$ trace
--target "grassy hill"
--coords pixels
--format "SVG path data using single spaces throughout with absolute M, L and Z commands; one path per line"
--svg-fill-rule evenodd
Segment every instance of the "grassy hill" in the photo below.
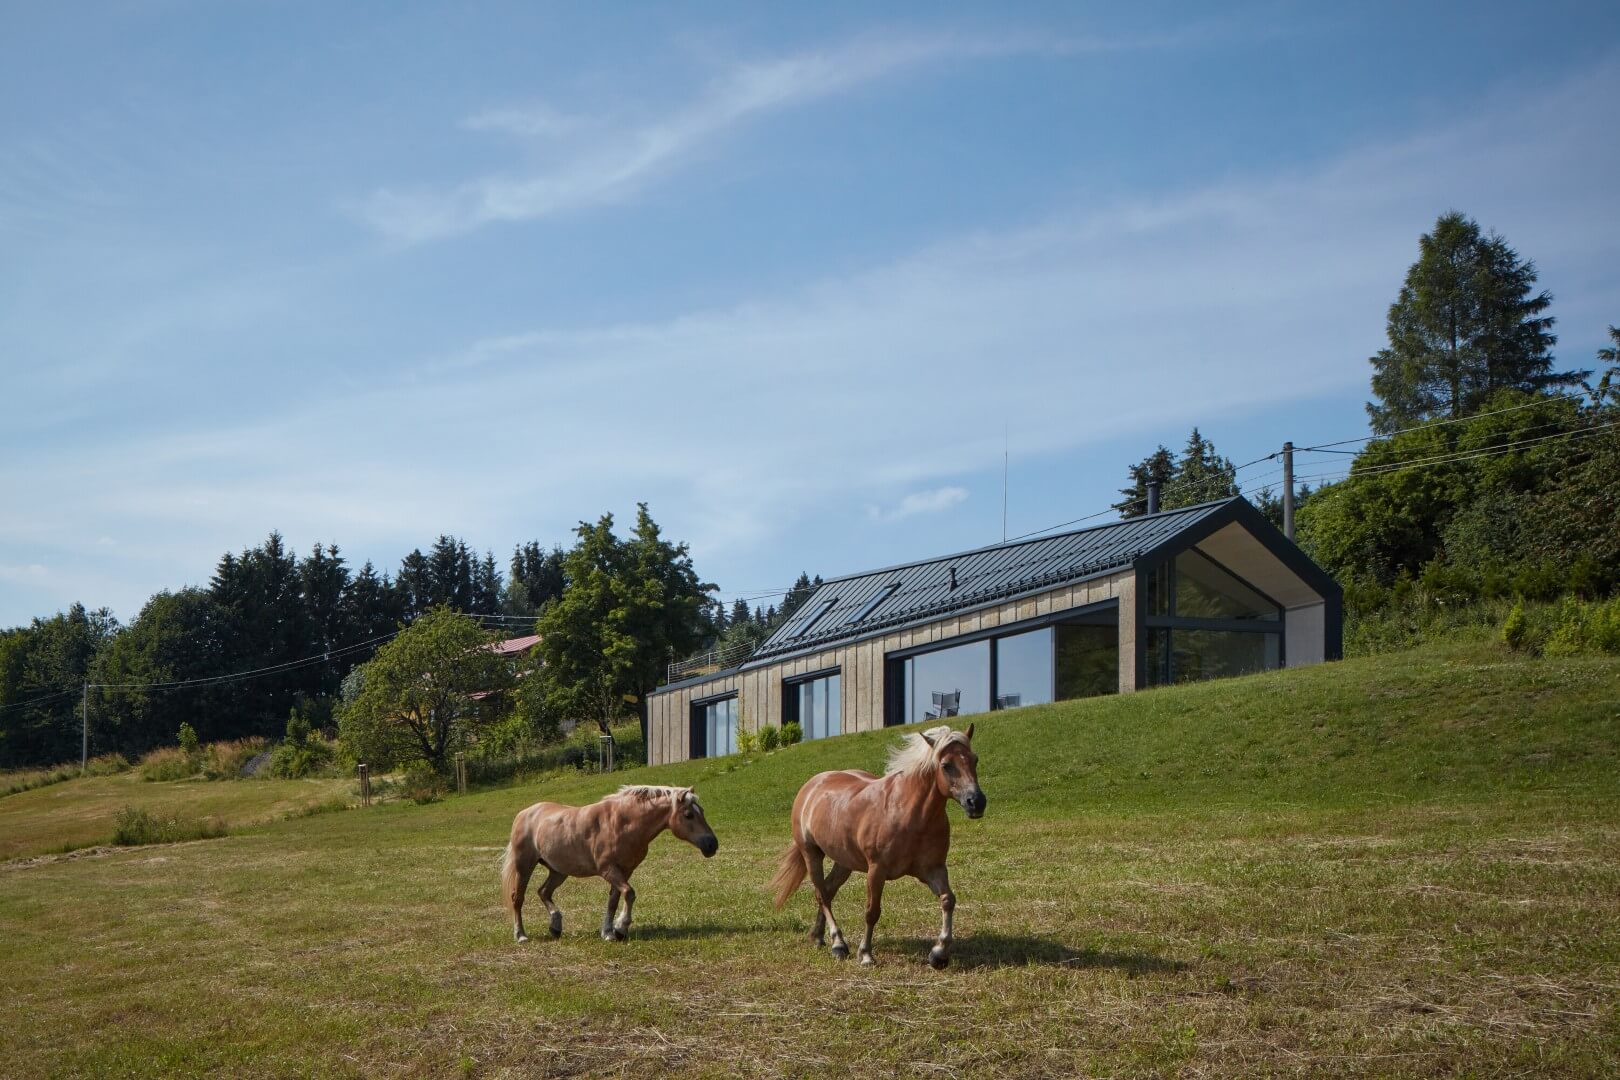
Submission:
M 399 804 L 267 824 L 224 839 L 0 867 L 0 968 L 14 1019 L 0 1035 L 9 1072 L 466 1075 L 945 1073 L 1000 1075 L 1611 1073 L 1620 1068 L 1620 789 L 1620 660 L 1529 659 L 1477 645 L 1441 647 L 1219 683 L 976 717 L 987 817 L 970 823 L 953 809 L 957 941 L 952 969 L 934 974 L 923 961 L 938 921 L 935 901 L 918 883 L 890 884 L 871 973 L 808 946 L 809 893 L 775 913 L 765 892 L 797 785 L 822 768 L 877 766 L 893 732 L 841 737 L 750 759 L 724 759 L 484 792 L 427 807 Z M 586 801 L 623 782 L 696 784 L 722 845 L 713 861 L 665 836 L 634 879 L 639 895 L 632 941 L 612 946 L 594 936 L 606 888 L 574 881 L 559 891 L 566 936 L 514 946 L 496 894 L 495 865 L 514 811 L 539 798 Z M 860 877 L 839 898 L 840 921 L 859 926 Z

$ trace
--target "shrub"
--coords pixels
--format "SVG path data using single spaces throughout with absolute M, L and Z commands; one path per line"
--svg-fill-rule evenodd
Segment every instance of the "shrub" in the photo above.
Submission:
M 117 815 L 112 843 L 121 846 L 133 846 L 222 837 L 228 833 L 223 822 L 216 818 L 197 819 L 163 818 L 137 807 L 127 805 Z
M 1521 650 L 1526 647 L 1530 630 L 1528 618 L 1521 600 L 1513 606 L 1503 624 L 1501 635 L 1504 644 L 1515 650 Z
M 777 749 L 780 744 L 780 734 L 774 726 L 768 725 L 762 725 L 758 732 L 759 747 L 766 752 Z
M 210 780 L 226 780 L 239 778 L 246 763 L 267 748 L 269 742 L 261 737 L 251 737 L 242 739 L 212 743 L 205 748 L 201 758 L 203 775 Z
M 1518 603 L 1508 615 L 1501 626 L 1501 639 L 1507 645 L 1518 650 L 1551 656 L 1570 656 L 1593 653 L 1620 654 L 1620 598 L 1599 602 L 1585 602 L 1566 596 L 1558 605 L 1528 607 Z
M 408 798 L 420 805 L 424 805 L 437 801 L 448 793 L 449 786 L 445 778 L 424 761 L 417 761 L 407 767 L 401 785 L 402 793 Z
M 196 755 L 199 749 L 199 739 L 194 729 L 188 722 L 182 722 L 178 731 L 178 744 L 181 751 L 189 757 Z
M 95 756 L 88 761 L 85 775 L 94 777 L 99 776 L 114 775 L 128 770 L 132 767 L 131 763 L 123 754 L 116 752 Z
M 178 747 L 162 747 L 150 752 L 143 757 L 137 767 L 142 780 L 154 782 L 185 780 L 197 774 L 200 764 Z
M 269 764 L 269 772 L 275 777 L 287 779 L 299 779 L 319 774 L 330 766 L 336 756 L 332 745 L 318 735 L 310 735 L 302 742 L 295 742 L 290 738 L 277 745 L 272 752 Z
M 790 746 L 799 743 L 802 739 L 802 726 L 796 722 L 789 722 L 782 725 L 780 733 L 781 746 Z

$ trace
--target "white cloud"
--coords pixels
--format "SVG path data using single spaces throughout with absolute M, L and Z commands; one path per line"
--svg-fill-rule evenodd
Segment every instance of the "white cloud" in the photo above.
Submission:
M 946 486 L 931 490 L 907 494 L 894 507 L 886 508 L 870 506 L 867 513 L 873 521 L 893 522 L 917 515 L 940 513 L 967 500 L 969 493 L 965 488 L 957 486 Z
M 129 616 L 152 591 L 205 577 L 214 559 L 280 528 L 301 551 L 318 538 L 393 564 L 405 550 L 445 530 L 498 552 L 517 539 L 565 540 L 573 521 L 646 498 L 669 535 L 690 540 L 703 573 L 718 576 L 742 554 L 790 544 L 810 526 L 829 523 L 856 542 L 885 533 L 871 517 L 977 505 L 948 494 L 1000 470 L 1005 420 L 1022 455 L 1073 462 L 1076 479 L 1097 471 L 1086 447 L 1126 434 L 1150 443 L 1195 424 L 1243 417 L 1283 438 L 1339 437 L 1356 432 L 1299 432 L 1289 407 L 1307 396 L 1365 394 L 1368 356 L 1382 343 L 1384 313 L 1422 232 L 1448 207 L 1461 207 L 1535 257 L 1559 302 L 1560 329 L 1584 318 L 1601 328 L 1613 291 L 1570 285 L 1612 281 L 1614 177 L 1620 170 L 1607 104 L 1620 98 L 1620 68 L 1609 64 L 1557 88 L 1415 136 L 1347 152 L 1313 168 L 1053 214 L 1021 230 L 965 236 L 818 286 L 662 320 L 573 329 L 543 328 L 491 337 L 361 394 L 329 396 L 291 416 L 110 446 L 92 438 L 58 453 L 0 459 L 0 504 L 30 506 L 30 514 L 0 517 L 0 548 L 15 565 L 50 564 L 56 577 L 80 583 L 101 572 L 126 592 L 83 595 Z M 1053 519 L 1101 506 L 1064 504 Z M 121 538 L 116 552 L 94 544 L 103 534 Z
M 549 139 L 584 133 L 563 159 L 537 171 L 480 177 L 446 190 L 384 187 L 373 192 L 358 206 L 359 217 L 385 236 L 403 242 L 419 242 L 462 233 L 495 222 L 535 220 L 625 199 L 654 177 L 675 167 L 704 145 L 751 118 L 821 100 L 902 71 L 937 62 L 1038 52 L 1064 53 L 1116 47 L 1101 41 L 1067 41 L 1029 37 L 973 38 L 938 36 L 923 38 L 865 38 L 833 48 L 737 66 L 714 81 L 695 100 L 641 123 L 590 123 L 545 105 L 488 110 L 463 122 L 471 130 Z

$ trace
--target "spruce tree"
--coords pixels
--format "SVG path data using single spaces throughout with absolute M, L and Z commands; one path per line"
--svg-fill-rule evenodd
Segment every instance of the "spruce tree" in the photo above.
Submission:
M 1523 259 L 1498 234 L 1483 235 L 1477 222 L 1454 210 L 1439 217 L 1433 231 L 1421 236 L 1419 258 L 1411 267 L 1386 320 L 1389 345 L 1371 358 L 1374 401 L 1366 405 L 1374 430 L 1382 434 L 1433 418 L 1463 416 L 1477 410 L 1483 400 L 1504 387 L 1541 392 L 1576 383 L 1590 372 L 1554 372 L 1551 348 L 1556 342 L 1553 317 L 1544 314 L 1553 300 L 1547 291 L 1533 292 L 1538 276 L 1533 261 Z

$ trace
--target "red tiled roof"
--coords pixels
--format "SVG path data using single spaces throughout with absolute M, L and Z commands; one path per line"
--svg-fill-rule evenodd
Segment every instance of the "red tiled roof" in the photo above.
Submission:
M 540 635 L 529 635 L 508 639 L 491 644 L 489 648 L 496 653 L 503 656 L 519 654 L 526 652 L 541 640 Z

